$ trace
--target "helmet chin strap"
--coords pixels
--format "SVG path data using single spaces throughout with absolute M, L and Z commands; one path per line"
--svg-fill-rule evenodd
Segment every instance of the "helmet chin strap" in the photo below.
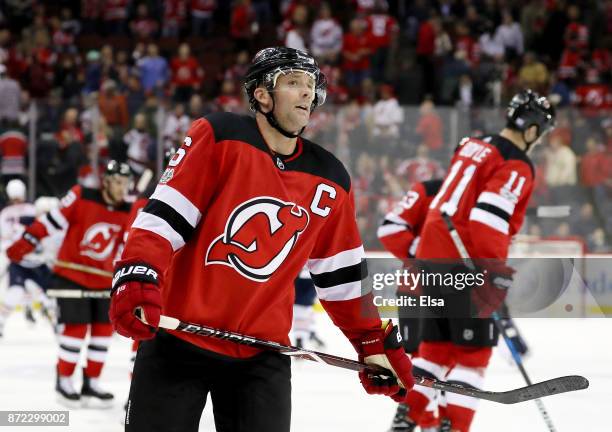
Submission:
M 272 108 L 269 112 L 265 113 L 260 108 L 259 104 L 257 104 L 257 110 L 265 116 L 269 124 L 285 137 L 290 138 L 296 138 L 304 131 L 305 127 L 301 128 L 297 134 L 294 134 L 284 129 L 278 122 L 276 118 L 273 113 L 275 105 L 274 96 L 271 94 L 273 104 Z
M 526 131 L 529 129 L 529 127 L 527 130 L 523 130 L 522 133 L 522 138 L 526 145 L 525 152 L 528 152 L 531 147 L 540 137 L 540 135 L 537 135 L 536 138 L 531 141 L 528 141 L 525 136 Z

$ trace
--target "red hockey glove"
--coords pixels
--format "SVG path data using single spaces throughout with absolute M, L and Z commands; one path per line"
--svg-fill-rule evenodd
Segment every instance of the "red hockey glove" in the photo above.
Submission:
M 501 262 L 490 260 L 484 262 L 480 262 L 479 268 L 481 272 L 485 272 L 485 280 L 483 285 L 475 287 L 471 293 L 471 300 L 476 309 L 478 318 L 489 318 L 497 310 L 502 306 L 507 294 L 508 289 L 511 287 L 515 270 Z
M 27 232 L 25 232 L 22 237 L 14 243 L 6 250 L 6 254 L 9 259 L 13 262 L 18 263 L 22 260 L 24 256 L 34 251 L 39 244 L 39 240 L 33 235 Z
M 408 392 L 414 385 L 414 379 L 412 375 L 412 364 L 402 345 L 402 339 L 397 327 L 389 321 L 383 329 L 368 334 L 353 343 L 359 355 L 359 360 L 369 364 L 380 366 L 392 372 L 396 379 L 390 379 L 379 376 L 371 371 L 365 370 L 359 373 L 360 381 L 368 394 L 381 394 L 389 396 L 397 402 L 403 402 L 406 398 Z
M 123 336 L 137 340 L 152 339 L 159 324 L 162 301 L 159 287 L 161 278 L 159 272 L 146 264 L 120 261 L 117 264 L 111 292 L 111 302 L 109 316 L 115 330 Z M 141 308 L 148 324 L 144 323 L 136 317 L 135 312 L 136 308 Z

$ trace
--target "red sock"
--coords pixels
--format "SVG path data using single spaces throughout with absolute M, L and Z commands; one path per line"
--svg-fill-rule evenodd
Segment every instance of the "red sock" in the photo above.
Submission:
M 87 365 L 85 369 L 85 375 L 92 378 L 99 377 L 105 362 L 113 331 L 111 323 L 93 323 L 91 326 L 91 335 L 87 353 Z
M 57 369 L 60 376 L 71 376 L 73 373 L 79 359 L 80 351 L 83 345 L 87 330 L 87 324 L 65 324 L 62 332 L 59 336 L 59 351 Z

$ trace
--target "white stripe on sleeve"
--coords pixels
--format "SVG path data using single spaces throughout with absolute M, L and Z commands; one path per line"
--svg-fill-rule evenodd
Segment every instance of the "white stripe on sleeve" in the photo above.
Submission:
M 202 215 L 196 206 L 188 199 L 185 196 L 175 189 L 167 185 L 158 185 L 150 199 L 155 199 L 165 203 L 174 209 L 178 213 L 185 218 L 185 219 L 194 229 L 201 220 Z
M 309 270 L 312 274 L 320 274 L 330 272 L 341 268 L 353 266 L 357 264 L 360 264 L 362 259 L 365 259 L 365 253 L 362 245 L 353 249 L 343 251 L 333 256 L 325 258 L 315 259 L 309 259 L 307 263 Z
M 315 285 L 315 288 L 319 299 L 329 301 L 341 301 L 354 299 L 360 297 L 364 294 L 361 289 L 361 281 L 354 282 L 351 282 L 326 288 L 321 288 Z
M 152 232 L 166 239 L 171 245 L 174 251 L 182 248 L 185 244 L 184 240 L 181 235 L 177 232 L 163 219 L 157 216 L 141 211 L 136 218 L 132 226 L 133 228 L 137 228 Z
M 387 225 L 382 225 L 378 227 L 377 233 L 377 237 L 380 238 L 401 232 L 407 231 L 408 229 L 405 225 L 389 224 L 385 224 Z
M 502 233 L 507 235 L 509 232 L 509 225 L 507 221 L 498 216 L 494 214 L 481 209 L 475 207 L 471 210 L 469 219 L 475 221 L 482 223 Z

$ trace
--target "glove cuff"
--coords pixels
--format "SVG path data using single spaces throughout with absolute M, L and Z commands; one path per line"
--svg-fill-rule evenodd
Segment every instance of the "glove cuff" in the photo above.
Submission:
M 137 281 L 152 284 L 156 286 L 159 286 L 161 282 L 161 276 L 160 272 L 148 264 L 139 262 L 119 262 L 115 269 L 115 272 L 112 283 L 111 295 L 115 292 L 117 288 L 127 281 Z
M 397 326 L 393 325 L 391 321 L 386 322 L 388 323 L 382 323 L 384 327 L 379 330 L 370 332 L 354 342 L 353 344 L 358 354 L 364 358 L 373 355 L 380 354 L 388 350 L 398 349 L 402 347 L 402 338 Z

